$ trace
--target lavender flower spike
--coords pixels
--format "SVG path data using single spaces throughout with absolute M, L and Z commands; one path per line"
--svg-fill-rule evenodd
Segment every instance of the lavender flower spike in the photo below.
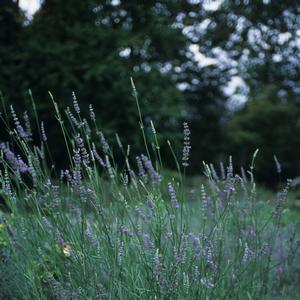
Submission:
M 141 160 L 139 156 L 137 156 L 136 159 L 138 169 L 139 175 L 143 180 L 146 176 L 146 174 Z
M 144 246 L 146 250 L 151 250 L 153 247 L 153 243 L 151 238 L 149 234 L 144 234 L 143 237 L 144 242 Z
M 103 152 L 106 154 L 108 154 L 109 150 L 110 149 L 108 144 L 105 138 L 103 133 L 100 131 L 98 134 L 100 139 L 100 143 L 102 147 Z
M 158 173 L 154 168 L 151 161 L 147 156 L 143 155 L 141 155 L 141 158 L 147 171 L 150 177 L 152 182 L 156 184 L 158 184 L 160 183 L 162 179 L 160 175 Z
M 151 197 L 147 197 L 146 201 L 146 205 L 152 210 L 156 209 L 155 208 L 155 205 Z
M 202 253 L 202 251 L 200 245 L 200 241 L 199 237 L 198 237 L 194 235 L 192 235 L 192 247 L 196 257 L 200 257 Z
M 179 203 L 178 203 L 175 190 L 172 184 L 169 181 L 168 186 L 168 191 L 171 199 L 172 205 L 174 209 L 178 209 L 179 207 Z
M 28 113 L 26 110 L 23 114 L 23 118 L 25 123 L 26 133 L 28 137 L 31 137 L 32 135 L 32 133 L 30 121 L 28 114 Z
M 183 133 L 184 137 L 184 145 L 183 149 L 182 164 L 185 167 L 189 166 L 189 162 L 188 164 L 189 159 L 191 146 L 190 145 L 190 130 L 187 122 L 184 122 L 183 125 L 184 129 Z
M 4 154 L 5 158 L 9 163 L 13 169 L 14 171 L 18 171 L 22 173 L 25 173 L 29 171 L 29 168 L 27 164 L 23 161 L 19 155 L 17 156 L 4 144 L 6 143 L 0 143 L 0 150 L 2 150 Z
M 92 104 L 89 105 L 90 118 L 94 123 L 96 121 L 96 117 Z
M 253 255 L 253 253 L 248 246 L 248 245 L 249 244 L 245 243 L 244 253 L 241 263 L 244 265 L 248 263 L 251 259 Z
M 72 92 L 73 102 L 74 109 L 77 114 L 80 114 L 80 108 L 78 103 L 77 98 L 74 91 Z
M 47 142 L 47 136 L 45 130 L 44 123 L 42 120 L 41 124 L 40 128 L 41 126 L 41 132 L 42 140 L 45 142 Z

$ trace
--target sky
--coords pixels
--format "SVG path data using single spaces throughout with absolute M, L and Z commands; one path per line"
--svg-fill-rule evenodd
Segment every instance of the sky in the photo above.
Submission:
M 37 9 L 38 11 L 38 9 L 40 5 L 40 0 L 19 0 L 19 4 L 22 9 L 30 16 L 34 14 Z
M 38 9 L 40 5 L 40 0 L 19 0 L 19 3 L 22 9 L 30 16 L 32 16 Z M 205 7 L 206 9 L 215 10 L 219 6 L 220 2 L 219 0 L 210 0 L 205 3 Z M 118 0 L 113 0 L 113 2 L 116 1 Z

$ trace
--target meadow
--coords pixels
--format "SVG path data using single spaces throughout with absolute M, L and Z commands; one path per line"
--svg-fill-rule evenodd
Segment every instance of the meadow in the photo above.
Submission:
M 95 113 L 91 105 L 89 116 L 82 116 L 81 109 L 75 95 L 73 107 L 61 112 L 51 94 L 55 114 L 61 128 L 57 135 L 69 158 L 69 167 L 59 171 L 52 166 L 50 150 L 48 146 L 47 129 L 33 106 L 36 126 L 40 140 L 35 141 L 27 112 L 20 118 L 12 106 L 1 115 L 10 135 L 10 141 L 0 143 L 0 186 L 2 206 L 0 214 L 0 299 L 206 299 L 296 299 L 300 297 L 300 255 L 299 216 L 287 207 L 288 195 L 292 181 L 281 182 L 278 193 L 266 192 L 255 184 L 255 159 L 259 152 L 254 152 L 251 166 L 235 169 L 230 156 L 226 163 L 217 166 L 204 162 L 200 176 L 191 181 L 187 175 L 191 146 L 189 125 L 184 121 L 182 137 L 182 149 L 174 149 L 171 141 L 166 141 L 177 172 L 164 169 L 155 125 L 151 122 L 152 143 L 149 143 L 135 87 L 132 81 L 133 94 L 139 111 L 141 134 L 145 143 L 145 152 L 135 157 L 131 157 L 131 149 L 116 135 L 118 147 L 113 150 L 97 125 Z M 123 154 L 122 164 L 114 162 L 116 152 Z M 277 161 L 278 178 L 282 172 Z

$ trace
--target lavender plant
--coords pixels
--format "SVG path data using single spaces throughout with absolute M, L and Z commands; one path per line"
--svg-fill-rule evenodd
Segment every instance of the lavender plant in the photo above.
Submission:
M 69 161 L 69 167 L 61 171 L 58 177 L 53 176 L 46 162 L 48 143 L 46 126 L 42 121 L 40 128 L 41 140 L 37 143 L 33 140 L 28 113 L 24 114 L 24 126 L 12 107 L 11 112 L 14 128 L 10 128 L 8 119 L 3 121 L 11 135 L 11 140 L 0 144 L 1 182 L 1 194 L 11 213 L 0 213 L 0 298 L 7 299 L 272 299 L 296 299 L 300 294 L 297 284 L 300 273 L 299 249 L 300 242 L 296 224 L 287 221 L 287 212 L 285 208 L 290 182 L 278 194 L 274 200 L 264 199 L 255 186 L 253 163 L 248 170 L 241 169 L 241 174 L 235 174 L 231 157 L 227 167 L 222 164 L 219 172 L 212 164 L 204 164 L 204 175 L 193 189 L 193 199 L 189 200 L 190 193 L 183 179 L 190 153 L 190 132 L 188 125 L 184 123 L 182 167 L 175 161 L 180 175 L 171 179 L 162 168 L 161 157 L 145 148 L 146 154 L 131 158 L 129 149 L 125 152 L 119 140 L 125 163 L 123 168 L 116 165 L 112 148 L 101 131 L 97 128 L 96 115 L 89 105 L 91 125 L 82 115 L 77 98 L 73 92 L 74 112 L 70 107 L 65 112 L 70 124 L 68 128 L 54 100 L 55 114 L 61 126 L 64 143 Z M 132 83 L 140 115 L 140 126 L 146 143 L 145 125 L 142 117 L 135 87 Z M 155 135 L 156 146 L 153 151 L 159 151 L 158 139 Z M 159 157 L 159 161 L 152 161 L 150 157 Z M 176 159 L 175 151 L 171 151 Z M 152 133 L 157 135 L 155 128 Z

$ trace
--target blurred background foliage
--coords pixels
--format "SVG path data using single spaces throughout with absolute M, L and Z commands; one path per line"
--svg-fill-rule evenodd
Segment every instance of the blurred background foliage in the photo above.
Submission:
M 26 15 L 16 0 L 0 0 L 0 89 L 7 105 L 12 104 L 19 113 L 28 109 L 31 102 L 27 91 L 31 89 L 54 150 L 54 156 L 62 160 L 62 147 L 58 147 L 57 126 L 48 92 L 52 93 L 62 109 L 72 104 L 72 90 L 76 93 L 83 111 L 88 115 L 88 104 L 92 103 L 95 109 L 98 125 L 111 139 L 116 132 L 138 152 L 143 150 L 138 124 L 138 114 L 132 94 L 129 78 L 133 77 L 137 86 L 145 123 L 151 136 L 150 120 L 152 119 L 162 140 L 163 151 L 167 150 L 165 139 L 171 139 L 174 144 L 181 145 L 182 122 L 186 120 L 190 123 L 192 134 L 192 160 L 190 173 L 200 172 L 203 160 L 216 163 L 233 154 L 236 165 L 248 165 L 252 154 L 257 147 L 261 150 L 257 162 L 257 174 L 261 182 L 271 185 L 276 181 L 276 168 L 273 157 L 276 156 L 282 165 L 284 176 L 293 178 L 300 175 L 300 26 L 300 5 L 298 1 L 252 0 L 210 1 L 204 0 L 132 1 L 58 0 L 43 0 L 39 10 L 32 16 Z M 1 140 L 5 138 L 5 129 L 2 123 L 0 132 Z

